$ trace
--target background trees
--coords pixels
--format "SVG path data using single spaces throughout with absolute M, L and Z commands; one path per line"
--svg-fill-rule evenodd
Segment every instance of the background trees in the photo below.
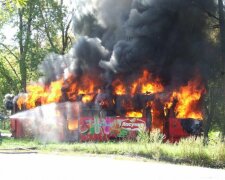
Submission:
M 54 52 L 59 54 L 63 54 L 70 48 L 73 36 L 71 32 L 72 13 L 64 4 L 63 0 L 59 2 L 54 0 L 14 0 L 12 1 L 8 0 L 4 2 L 0 2 L 1 9 L 0 10 L 0 107 L 2 107 L 3 98 L 6 93 L 13 93 L 15 94 L 26 91 L 26 86 L 29 81 L 35 80 L 39 77 L 38 66 L 45 56 L 50 52 Z
M 1 38 L 2 40 L 0 44 L 0 56 L 1 60 L 0 65 L 0 74 L 2 74 L 3 79 L 8 81 L 13 85 L 15 93 L 26 90 L 26 85 L 28 81 L 38 78 L 37 67 L 40 62 L 48 52 L 53 52 L 61 54 L 64 54 L 71 44 L 71 34 L 69 31 L 71 27 L 72 17 L 72 13 L 69 13 L 62 0 L 59 3 L 53 0 L 43 1 L 45 0 L 31 0 L 27 1 L 15 1 L 19 4 L 24 5 L 18 7 L 13 4 L 7 5 L 2 3 L 1 5 L 5 7 L 1 12 L 3 21 L 1 28 L 6 27 L 8 28 L 2 30 L 2 34 L 7 34 L 11 27 L 14 31 L 14 35 L 13 42 L 9 43 L 5 41 L 6 37 L 2 35 Z M 5 87 L 4 92 L 6 91 L 10 92 L 10 90 Z M 4 12 L 7 14 L 3 16 Z

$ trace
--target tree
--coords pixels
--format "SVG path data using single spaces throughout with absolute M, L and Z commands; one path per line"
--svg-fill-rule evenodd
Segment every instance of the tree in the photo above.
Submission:
M 56 53 L 61 54 L 65 54 L 65 53 L 72 41 L 69 32 L 71 26 L 72 20 L 72 12 L 68 12 L 66 6 L 65 8 L 63 0 L 60 0 L 60 3 L 58 3 L 53 0 L 48 0 L 50 1 L 39 1 L 39 10 L 41 19 L 42 20 L 38 22 L 43 24 L 41 26 L 45 28 L 42 30 L 46 35 L 46 37 L 51 47 L 51 50 Z M 54 16 L 54 22 L 52 19 Z
M 207 93 L 205 97 L 204 108 L 204 115 L 205 113 L 204 122 L 204 137 L 206 143 L 208 140 L 208 135 L 209 131 L 213 128 L 219 129 L 225 137 L 225 120 L 224 122 L 225 114 L 225 93 L 224 95 L 225 89 L 225 28 L 224 5 L 223 0 L 218 0 L 216 4 L 216 11 L 213 12 L 203 6 L 204 1 L 198 1 L 196 0 L 195 3 L 209 18 L 209 25 L 210 25 L 208 29 L 209 33 L 209 37 L 212 36 L 214 43 L 214 56 L 213 61 L 210 65 L 210 72 L 208 72 L 209 76 L 207 80 L 206 87 Z
M 27 82 L 34 78 L 37 78 L 37 66 L 48 52 L 53 52 L 62 54 L 66 54 L 65 53 L 71 43 L 71 36 L 69 33 L 70 28 L 72 19 L 72 15 L 67 16 L 68 11 L 61 0 L 59 4 L 53 0 L 43 1 L 45 0 L 26 0 L 26 6 L 18 7 L 14 7 L 15 9 L 14 13 L 11 14 L 11 18 L 13 19 L 12 23 L 14 27 L 18 29 L 15 37 L 15 44 L 11 45 L 2 43 L 0 43 L 0 48 L 3 52 L 7 52 L 8 58 L 8 62 L 12 61 L 17 63 L 18 67 L 12 66 L 8 66 L 8 67 L 17 79 L 17 82 L 20 82 L 22 91 L 26 91 Z M 6 58 L 2 58 L 3 61 Z
M 221 79 L 220 83 L 221 83 L 220 87 L 222 91 L 222 93 L 221 114 L 223 115 L 220 120 L 219 122 L 221 131 L 222 131 L 223 136 L 223 140 L 225 136 L 225 123 L 224 119 L 225 115 L 225 94 L 224 96 L 225 88 L 225 26 L 224 5 L 223 0 L 218 0 L 218 10 L 219 22 L 219 26 L 218 24 L 219 29 L 220 37 L 219 35 L 220 49 L 220 64 L 219 62 L 220 67 L 221 77 L 218 79 Z

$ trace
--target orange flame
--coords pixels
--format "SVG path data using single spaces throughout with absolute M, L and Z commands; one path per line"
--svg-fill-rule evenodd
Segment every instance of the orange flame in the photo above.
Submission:
M 175 108 L 176 117 L 179 118 L 192 118 L 201 120 L 203 119 L 203 115 L 199 103 L 202 96 L 205 92 L 205 89 L 198 79 L 196 79 L 188 82 L 189 83 L 185 86 L 183 86 L 177 91 L 173 92 L 170 103 L 167 104 L 168 107 L 171 107 L 172 103 L 172 101 L 174 98 L 178 100 L 178 101 Z
M 150 93 L 155 93 L 162 92 L 164 89 L 163 85 L 162 85 L 160 80 L 159 78 L 153 79 L 152 75 L 146 70 L 144 70 L 142 74 L 138 79 L 134 81 L 129 85 L 128 85 L 130 88 L 130 93 L 131 95 L 135 95 L 137 93 L 147 94 Z M 116 95 L 124 95 L 126 94 L 126 90 L 125 83 L 123 83 L 120 79 L 116 79 L 113 83 L 114 90 Z
M 46 104 L 54 102 L 59 102 L 60 99 L 62 95 L 61 89 L 63 82 L 63 80 L 53 81 L 49 86 L 45 86 L 41 84 L 36 84 L 28 85 L 26 91 L 27 89 L 27 94 L 24 96 L 20 96 L 17 102 L 17 104 L 20 110 L 21 109 L 23 104 L 26 108 L 29 109 L 36 107 L 38 104 L 38 103 L 42 104 Z
M 94 94 L 86 94 L 88 95 L 84 95 L 82 98 L 82 102 L 85 103 L 91 102 L 94 98 Z
M 48 92 L 44 94 L 46 99 L 47 100 L 43 103 L 46 104 L 55 102 L 59 102 L 62 95 L 62 93 L 61 89 L 63 84 L 63 80 L 59 80 L 59 81 L 52 82 L 50 86 L 47 91 Z
M 87 103 L 93 100 L 94 96 L 97 92 L 96 88 L 98 84 L 93 78 L 88 75 L 84 75 L 86 76 L 82 76 L 81 79 L 77 80 L 72 76 L 66 80 L 67 85 L 68 87 L 66 92 L 69 100 L 73 101 L 77 100 L 78 95 L 79 96 L 82 96 L 82 102 Z
M 63 95 L 65 95 L 69 101 L 81 101 L 84 103 L 88 103 L 92 101 L 97 93 L 100 85 L 100 80 L 92 75 L 86 74 L 78 78 L 71 76 L 66 79 L 62 79 L 53 82 L 49 85 L 43 85 L 39 83 L 33 84 L 27 86 L 27 94 L 21 95 L 17 101 L 19 109 L 25 108 L 30 109 L 40 105 L 46 104 L 54 102 L 59 102 L 62 98 Z M 174 110 L 177 118 L 186 118 L 203 119 L 203 115 L 200 108 L 200 100 L 205 90 L 204 86 L 199 82 L 201 82 L 199 78 L 195 78 L 195 80 L 191 80 L 187 85 L 180 88 L 172 93 L 171 97 L 169 102 L 161 102 L 165 110 L 171 107 L 174 98 L 178 100 L 178 101 Z M 120 79 L 116 79 L 112 84 L 115 94 L 120 96 L 129 93 L 130 95 L 134 95 L 138 93 L 146 94 L 163 92 L 164 88 L 159 78 L 153 78 L 150 72 L 144 70 L 141 75 L 134 81 L 128 82 L 124 82 Z M 129 98 L 121 102 L 122 106 L 120 106 L 127 110 L 126 117 L 143 117 L 143 113 L 139 111 L 135 110 L 134 105 Z M 151 100 L 147 106 L 152 107 L 152 111 L 153 121 L 157 122 L 164 118 L 165 115 L 162 107 L 159 111 L 159 105 L 155 106 L 156 102 L 151 102 Z M 156 123 L 157 127 L 162 125 Z
M 155 81 L 149 80 L 152 78 L 150 73 L 146 70 L 144 70 L 143 73 L 142 77 L 138 79 L 138 81 L 141 85 L 141 92 L 144 93 L 154 93 L 161 92 L 165 89 L 164 88 L 161 83 L 159 79 L 158 78 L 154 80 Z
M 27 95 L 20 95 L 20 96 L 17 101 L 18 108 L 21 110 L 26 101 L 27 97 Z
M 116 95 L 125 95 L 126 93 L 126 91 L 125 86 L 121 80 L 118 79 L 114 81 L 112 85 L 113 85 L 114 89 Z
M 22 109 L 23 104 L 28 109 L 30 109 L 36 107 L 37 105 L 41 105 L 50 103 L 55 102 L 59 102 L 62 97 L 62 90 L 66 93 L 68 100 L 73 101 L 77 100 L 78 97 L 80 97 L 82 101 L 82 102 L 87 103 L 93 100 L 94 96 L 94 94 L 98 92 L 95 90 L 99 83 L 98 84 L 94 78 L 89 75 L 83 75 L 78 81 L 74 76 L 70 76 L 68 79 L 64 80 L 62 79 L 53 82 L 48 86 L 36 83 L 37 84 L 28 85 L 27 88 L 27 95 L 25 96 L 20 96 L 17 102 L 19 108 Z
M 72 131 L 78 129 L 78 120 L 68 120 L 68 129 Z
M 135 111 L 131 111 L 126 113 L 126 117 L 134 117 L 139 118 L 143 117 L 143 116 L 142 112 Z
M 153 93 L 162 92 L 164 89 L 163 85 L 161 83 L 159 78 L 156 78 L 153 82 L 151 74 L 146 70 L 144 70 L 142 76 L 136 80 L 136 81 L 132 83 L 131 88 L 131 95 L 133 95 L 139 91 L 143 94 Z

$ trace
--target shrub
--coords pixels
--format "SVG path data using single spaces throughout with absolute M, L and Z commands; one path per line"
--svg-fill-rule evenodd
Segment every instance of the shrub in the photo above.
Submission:
M 160 131 L 159 129 L 155 129 L 150 132 L 150 133 L 145 130 L 144 128 L 140 128 L 139 133 L 138 131 L 137 141 L 140 143 L 154 143 L 161 144 L 163 141 L 165 137 Z

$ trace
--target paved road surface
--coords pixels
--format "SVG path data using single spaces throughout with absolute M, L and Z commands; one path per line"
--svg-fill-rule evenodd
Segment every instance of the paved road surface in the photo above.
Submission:
M 225 170 L 221 170 L 205 168 L 185 166 L 165 164 L 164 163 L 146 162 L 127 160 L 120 160 L 110 157 L 95 157 L 76 155 L 72 156 L 36 154 L 4 154 L 0 153 L 0 180 L 74 180 L 112 180 L 140 180 L 140 178 L 148 180 L 206 180 L 210 179 L 219 180 L 225 180 Z

